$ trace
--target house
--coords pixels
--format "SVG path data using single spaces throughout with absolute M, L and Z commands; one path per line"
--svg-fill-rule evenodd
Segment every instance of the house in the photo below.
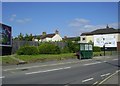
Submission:
M 48 34 L 45 32 L 42 33 L 42 35 L 38 35 L 33 37 L 33 41 L 45 42 L 49 42 L 62 41 L 62 37 L 59 35 L 59 31 L 56 30 L 55 33 L 49 34 Z
M 117 47 L 117 42 L 120 41 L 120 29 L 118 29 L 110 28 L 107 24 L 106 28 L 98 29 L 90 32 L 82 33 L 80 37 L 81 37 L 81 38 L 80 42 L 83 43 L 90 43 L 90 42 L 94 43 L 94 47 L 95 46 L 103 47 L 105 45 L 107 47 Z

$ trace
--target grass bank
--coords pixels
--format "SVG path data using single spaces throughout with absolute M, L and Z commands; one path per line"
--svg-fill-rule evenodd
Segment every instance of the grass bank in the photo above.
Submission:
M 60 60 L 72 58 L 76 58 L 76 56 L 74 56 L 74 53 L 69 53 L 65 54 L 61 54 L 53 55 L 48 54 L 36 55 L 17 55 L 16 58 L 18 58 L 22 60 L 29 62 L 27 63 L 36 62 L 40 62 L 54 60 Z
M 41 62 L 55 60 L 61 60 L 73 58 L 77 58 L 76 57 L 74 53 L 67 53 L 65 54 L 60 54 L 52 55 L 48 54 L 36 55 L 18 55 L 14 54 L 16 55 L 1 56 L 0 59 L 2 58 L 2 63 L 3 65 L 10 64 L 18 64 L 18 61 L 15 60 L 10 57 L 14 57 L 27 62 L 28 63 Z
M 64 54 L 51 54 L 53 55 L 48 54 L 34 55 L 15 55 L 17 54 L 5 56 L 0 56 L 0 61 L 1 61 L 3 65 L 16 64 L 18 64 L 18 61 L 15 60 L 10 57 L 14 57 L 27 62 L 28 63 L 41 62 L 55 60 L 61 60 L 73 58 L 77 58 L 75 55 L 75 53 L 66 53 Z M 105 54 L 109 56 L 113 55 L 117 55 L 117 53 L 112 51 L 113 52 L 109 51 L 106 51 Z M 100 53 L 103 57 L 104 53 L 104 52 L 93 52 L 93 56 L 100 56 Z
M 0 56 L 0 63 L 1 61 L 2 65 L 4 65 L 8 64 L 6 65 L 13 64 L 17 64 L 19 62 L 11 58 L 12 57 L 16 55 L 8 55 L 6 56 Z

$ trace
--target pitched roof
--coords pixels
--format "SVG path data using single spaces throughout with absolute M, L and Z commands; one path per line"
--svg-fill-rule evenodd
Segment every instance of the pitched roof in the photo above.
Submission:
M 104 28 L 102 29 L 98 29 L 91 32 L 83 33 L 82 32 L 81 36 L 88 35 L 92 35 L 105 34 L 118 33 L 120 33 L 120 29 L 108 28 Z
M 40 37 L 41 39 L 50 38 L 54 37 L 56 34 L 48 34 L 44 35 L 40 35 L 42 36 Z
M 40 37 L 40 39 L 51 38 L 55 36 L 57 34 L 54 33 L 52 34 L 40 35 L 35 35 L 34 38 Z

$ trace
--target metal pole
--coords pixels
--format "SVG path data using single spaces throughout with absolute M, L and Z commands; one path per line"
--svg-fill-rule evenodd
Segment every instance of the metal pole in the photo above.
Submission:
M 104 47 L 104 57 L 105 55 L 105 43 L 103 49 Z
M 105 44 L 104 46 L 104 57 L 105 55 Z

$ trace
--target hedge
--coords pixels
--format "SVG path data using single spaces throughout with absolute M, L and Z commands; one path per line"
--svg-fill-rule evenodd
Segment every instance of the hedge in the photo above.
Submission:
M 38 48 L 34 46 L 23 46 L 19 48 L 17 52 L 18 55 L 34 55 L 39 54 Z
M 38 48 L 39 50 L 39 54 L 60 54 L 61 52 L 60 48 L 57 46 L 51 43 L 44 43 L 40 44 Z
M 93 48 L 93 52 L 100 52 L 101 50 L 101 48 L 97 46 L 94 46 Z

